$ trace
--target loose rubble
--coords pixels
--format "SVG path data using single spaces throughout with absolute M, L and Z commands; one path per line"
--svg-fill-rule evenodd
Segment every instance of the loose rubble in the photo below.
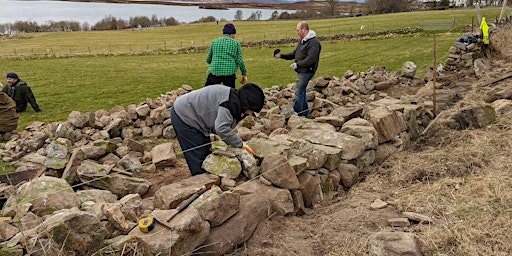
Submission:
M 160 171 L 172 172 L 177 162 L 182 159 L 168 111 L 176 98 L 192 90 L 188 85 L 139 104 L 88 113 L 73 111 L 65 122 L 44 123 L 35 122 L 19 133 L 8 134 L 8 140 L 0 145 L 0 157 L 20 171 L 31 170 L 45 175 L 17 185 L 0 183 L 0 195 L 8 199 L 3 206 L 0 236 L 1 247 L 10 250 L 11 255 L 56 255 L 68 252 L 83 255 L 118 253 L 133 243 L 150 254 L 181 255 L 193 252 L 208 255 L 223 255 L 249 239 L 259 223 L 273 215 L 289 216 L 303 214 L 305 210 L 328 202 L 361 180 L 366 167 L 381 163 L 392 153 L 403 150 L 435 122 L 456 129 L 485 127 L 496 119 L 496 112 L 491 104 L 484 103 L 468 106 L 455 113 L 443 113 L 461 96 L 451 88 L 455 79 L 448 79 L 449 73 L 486 61 L 464 51 L 478 51 L 478 47 L 461 46 L 456 41 L 449 54 L 460 54 L 445 64 L 445 71 L 433 82 L 433 70 L 422 79 L 415 76 L 415 64 L 408 61 L 400 71 L 388 71 L 385 67 L 373 66 L 363 73 L 348 71 L 340 78 L 332 76 L 318 77 L 309 84 L 307 94 L 311 112 L 311 119 L 297 116 L 292 110 L 294 84 L 265 89 L 266 105 L 258 117 L 248 117 L 237 126 L 237 133 L 257 153 L 253 156 L 244 150 L 229 147 L 218 138 L 212 135 L 213 153 L 205 160 L 203 167 L 208 173 L 169 183 L 156 189 L 154 195 L 146 196 L 152 184 L 143 178 L 145 173 Z M 380 232 L 370 238 L 370 251 L 377 255 L 385 247 L 400 255 L 421 255 L 413 234 L 401 232 Z M 137 221 L 157 211 L 174 209 L 193 194 L 200 194 L 199 198 L 170 221 L 172 229 L 157 222 L 153 230 L 144 234 L 137 226 Z M 402 218 L 390 219 L 388 224 L 398 227 L 410 226 L 414 223 L 435 225 L 430 217 L 415 213 L 404 213 Z M 379 199 L 371 206 L 376 210 L 387 207 L 388 203 Z M 437 90 L 437 109 L 433 109 L 433 85 Z M 510 110 L 510 100 L 502 98 L 509 107 L 499 106 L 500 111 Z M 485 72 L 485 68 L 474 68 L 473 73 Z M 399 250 L 397 243 L 405 246 Z

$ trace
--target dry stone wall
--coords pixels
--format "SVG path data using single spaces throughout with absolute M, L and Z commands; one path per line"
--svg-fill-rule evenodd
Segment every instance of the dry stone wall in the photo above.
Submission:
M 321 76 L 310 83 L 307 93 L 312 119 L 300 117 L 293 112 L 293 84 L 265 89 L 266 105 L 258 116 L 245 118 L 237 127 L 237 133 L 257 153 L 253 156 L 243 150 L 229 147 L 216 136 L 212 136 L 213 153 L 205 160 L 203 167 L 209 173 L 191 177 L 159 187 L 152 197 L 147 195 L 152 183 L 143 178 L 145 173 L 160 171 L 172 172 L 180 158 L 179 148 L 173 139 L 175 135 L 168 110 L 176 98 L 192 90 L 188 85 L 139 104 L 88 113 L 71 112 L 66 122 L 44 123 L 35 122 L 20 133 L 9 134 L 9 140 L 1 145 L 0 156 L 15 167 L 17 171 L 31 171 L 45 174 L 40 177 L 19 185 L 0 184 L 0 195 L 8 198 L 3 207 L 0 237 L 1 247 L 16 255 L 45 255 L 71 252 L 80 255 L 119 252 L 133 245 L 150 254 L 181 255 L 193 252 L 209 255 L 223 255 L 249 239 L 259 223 L 272 215 L 302 215 L 306 209 L 327 202 L 359 182 L 368 166 L 382 163 L 389 155 L 408 147 L 433 118 L 430 95 L 421 90 L 431 82 L 431 74 L 421 79 L 415 77 L 414 63 L 405 63 L 402 71 L 392 72 L 375 65 L 362 74 L 348 71 L 341 77 Z M 195 194 L 200 195 L 192 204 L 167 223 L 159 218 L 151 232 L 142 233 L 136 223 L 143 217 L 169 214 L 184 201 Z M 466 59 L 467 54 L 457 48 L 458 60 Z

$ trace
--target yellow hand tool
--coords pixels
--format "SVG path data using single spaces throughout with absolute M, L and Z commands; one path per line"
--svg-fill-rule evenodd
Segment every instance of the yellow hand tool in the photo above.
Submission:
M 155 220 L 154 217 L 150 216 L 149 216 L 139 220 L 138 225 L 141 232 L 145 233 L 149 232 L 153 229 L 155 224 Z

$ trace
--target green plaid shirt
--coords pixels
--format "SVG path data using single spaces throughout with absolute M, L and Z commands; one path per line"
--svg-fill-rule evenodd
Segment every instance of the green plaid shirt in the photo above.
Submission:
M 242 51 L 240 43 L 228 35 L 223 36 L 212 41 L 206 58 L 206 62 L 210 65 L 207 71 L 208 74 L 211 73 L 216 76 L 223 76 L 232 75 L 236 73 L 239 67 L 243 76 L 247 76 L 247 73 L 244 61 L 242 55 Z

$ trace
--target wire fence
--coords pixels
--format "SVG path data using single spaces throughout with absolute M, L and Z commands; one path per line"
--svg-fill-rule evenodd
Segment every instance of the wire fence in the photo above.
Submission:
M 214 38 L 200 37 L 196 35 L 191 35 L 178 41 L 171 38 L 168 40 L 162 40 L 146 38 L 139 43 L 132 43 L 138 40 L 106 40 L 106 42 L 99 42 L 96 40 L 89 40 L 86 35 L 81 43 L 72 45 L 41 43 L 37 45 L 24 46 L 23 44 L 18 44 L 14 48 L 4 47 L 0 44 L 0 58 L 25 57 L 29 58 L 54 57 L 90 56 L 105 55 L 138 55 L 168 53 L 172 54 L 183 53 L 188 53 L 196 51 L 206 51 L 210 43 Z M 449 20 L 424 20 L 419 23 L 415 22 L 416 25 L 408 26 L 412 23 L 406 24 L 397 22 L 391 23 L 382 22 L 365 24 L 336 26 L 338 25 L 331 25 L 315 27 L 316 35 L 326 40 L 338 40 L 344 38 L 352 38 L 360 36 L 371 36 L 377 33 L 392 32 L 409 30 L 413 27 L 428 31 L 436 30 L 441 31 L 448 31 L 457 26 L 463 26 L 468 25 L 463 22 L 454 18 Z M 276 33 L 270 32 L 254 33 L 237 35 L 236 40 L 240 41 L 244 47 L 264 46 L 287 43 L 296 43 L 297 37 L 295 32 Z
M 426 20 L 422 22 L 421 27 L 422 25 L 423 30 L 430 31 L 448 31 L 455 27 L 456 22 L 455 18 L 451 20 Z

